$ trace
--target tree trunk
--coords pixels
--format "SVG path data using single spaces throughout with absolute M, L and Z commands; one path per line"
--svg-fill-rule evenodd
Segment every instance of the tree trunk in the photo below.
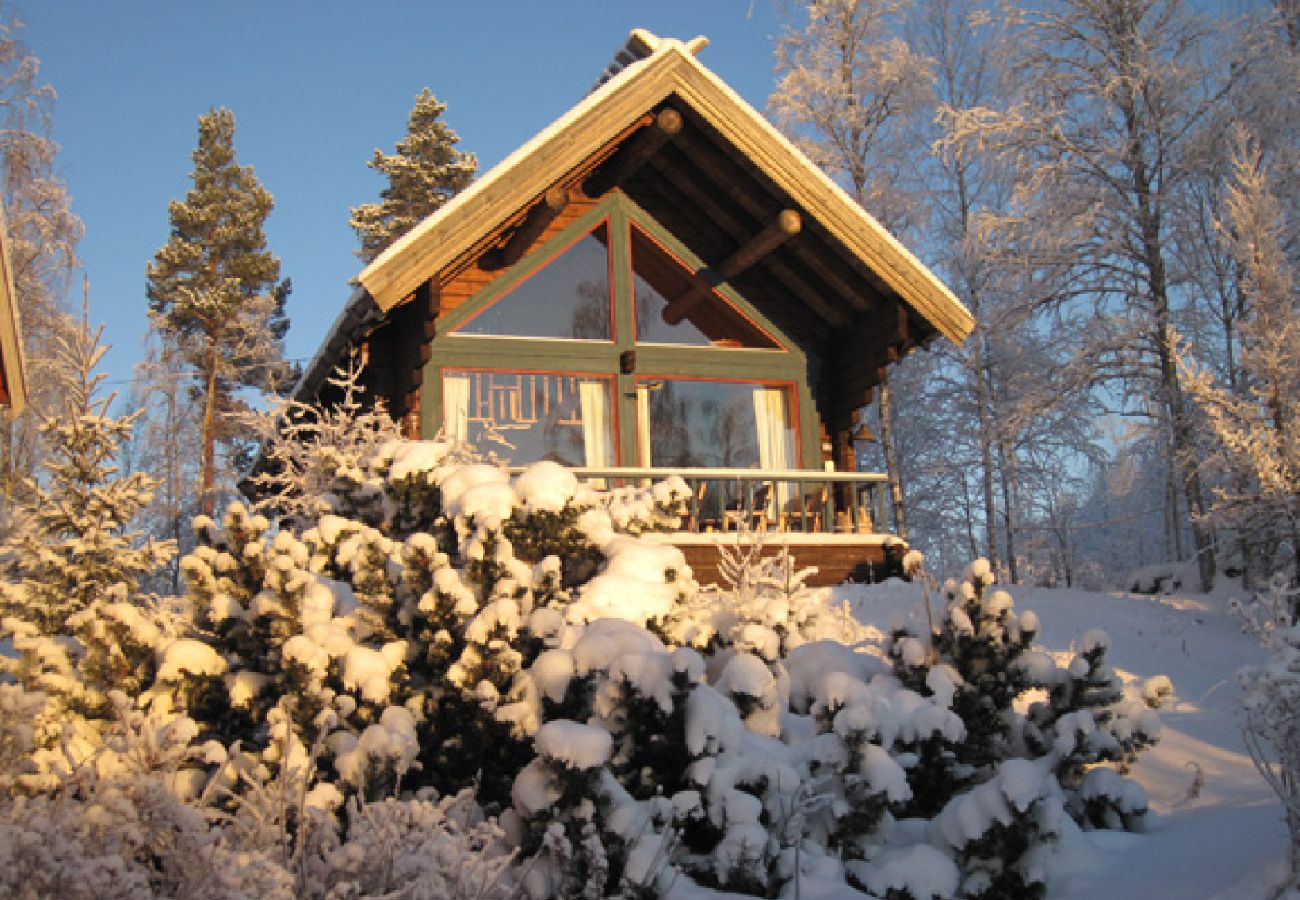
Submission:
M 217 380 L 218 361 L 215 341 L 210 347 L 206 364 L 205 383 L 204 412 L 201 430 L 200 493 L 202 514 L 211 517 L 215 509 L 215 464 Z
M 1211 531 L 1205 517 L 1207 509 L 1193 451 L 1192 428 L 1177 375 L 1176 354 L 1168 281 L 1163 254 L 1163 228 L 1159 197 L 1153 191 L 1151 169 L 1143 149 L 1143 117 L 1138 111 L 1138 98 L 1130 95 L 1120 104 L 1126 119 L 1129 141 L 1128 157 L 1136 216 L 1141 235 L 1140 264 L 1146 271 L 1152 320 L 1152 338 L 1157 350 L 1159 387 L 1170 416 L 1171 433 L 1169 465 L 1179 472 L 1191 522 L 1202 591 L 1208 593 L 1212 588 L 1216 565 Z
M 978 434 L 980 446 L 982 474 L 981 472 L 985 525 L 985 539 L 989 561 L 994 571 L 998 571 L 998 551 L 994 478 L 992 413 L 990 407 L 990 392 L 985 365 L 982 333 L 975 343 L 974 350 L 975 356 L 973 369 L 976 381 L 976 395 L 978 419 Z
M 1182 544 L 1182 526 L 1179 518 L 1177 478 L 1167 451 L 1166 460 L 1166 478 L 1164 508 L 1166 539 L 1165 554 L 1167 560 L 1181 560 L 1184 556 Z
M 1192 428 L 1176 373 L 1173 335 L 1169 320 L 1168 302 L 1164 297 L 1163 265 L 1160 265 L 1162 300 L 1158 307 L 1159 347 L 1162 387 L 1165 391 L 1171 417 L 1170 465 L 1176 467 L 1181 476 L 1181 482 L 1190 518 L 1201 589 L 1205 594 L 1212 590 L 1216 568 L 1213 534 L 1206 517 L 1208 511 L 1193 448 Z
M 1019 582 L 1018 567 L 1014 539 L 1014 513 L 1015 505 L 1012 472 L 1013 465 L 1012 450 L 1005 442 L 1001 442 L 998 447 L 1000 460 L 999 472 L 1003 501 L 1004 530 L 1006 550 L 1006 562 L 1009 582 L 1014 584 Z
M 908 540 L 902 480 L 894 444 L 894 435 L 892 427 L 892 393 L 887 380 L 881 382 L 879 395 L 880 439 L 886 466 L 886 474 L 889 486 L 896 535 L 904 541 Z

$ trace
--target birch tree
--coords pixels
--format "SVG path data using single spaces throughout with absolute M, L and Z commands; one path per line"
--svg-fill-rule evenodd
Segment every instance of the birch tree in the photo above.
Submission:
M 910 170 L 904 123 L 924 106 L 931 79 L 929 63 L 895 34 L 902 5 L 901 0 L 809 0 L 788 22 L 776 45 L 777 88 L 768 103 L 779 124 L 812 159 L 845 186 L 853 198 L 894 233 L 902 232 L 917 214 L 903 185 Z M 907 539 L 904 492 L 893 432 L 892 396 L 887 382 L 879 388 L 880 440 L 890 484 L 896 530 Z
M 10 497 L 33 472 L 39 459 L 39 413 L 55 402 L 51 344 L 62 316 L 58 303 L 66 293 L 77 262 L 76 249 L 84 230 L 79 219 L 72 213 L 66 186 L 56 173 L 57 146 L 53 140 L 51 123 L 56 97 L 55 90 L 41 79 L 40 62 L 21 39 L 23 24 L 8 4 L 0 4 L 0 190 L 8 232 L 10 261 L 26 351 L 28 398 L 33 414 L 13 420 L 7 412 L 0 412 L 0 494 Z
M 1248 299 L 1249 313 L 1240 323 L 1240 381 L 1234 386 L 1216 383 L 1209 368 L 1195 363 L 1186 351 L 1181 359 L 1185 388 L 1206 414 L 1222 449 L 1222 460 L 1235 476 L 1216 492 L 1212 511 L 1224 522 L 1249 532 L 1252 541 L 1289 543 L 1293 560 L 1293 583 L 1300 586 L 1300 293 L 1282 241 L 1286 230 L 1283 207 L 1273 191 L 1258 148 L 1238 132 L 1233 181 L 1225 189 L 1226 220 L 1219 231 L 1241 269 L 1242 294 Z
M 1016 21 L 1015 102 L 1004 111 L 978 107 L 952 112 L 953 138 L 984 150 L 991 148 L 1017 166 L 1024 227 L 1036 233 L 1039 259 L 1066 267 L 1073 277 L 1062 298 L 1086 298 L 1100 312 L 1088 350 L 1100 376 L 1120 379 L 1149 405 L 1157 419 L 1168 423 L 1170 462 L 1193 514 L 1192 528 L 1202 587 L 1208 590 L 1216 573 L 1212 531 L 1204 515 L 1208 506 L 1194 455 L 1194 424 L 1177 376 L 1174 334 L 1178 295 L 1172 263 L 1172 228 L 1193 168 L 1192 147 L 1198 128 L 1206 124 L 1228 90 L 1229 74 L 1215 70 L 1212 24 L 1193 16 L 1179 0 L 1052 0 L 1040 11 L 1005 10 Z
M 201 445 L 202 398 L 194 395 L 192 373 L 179 348 L 156 328 L 150 328 L 144 361 L 137 364 L 127 407 L 139 411 L 129 447 L 132 467 L 150 474 L 158 482 L 150 502 L 142 512 L 142 525 L 156 537 L 174 542 L 178 552 L 155 576 L 158 590 L 173 593 L 180 590 L 179 558 L 193 549 L 194 535 L 189 523 L 200 510 L 199 484 L 200 480 L 199 462 L 192 449 Z
M 147 293 L 152 321 L 176 346 L 193 371 L 201 403 L 199 496 L 203 513 L 210 515 L 215 507 L 218 442 L 230 447 L 243 436 L 252 436 L 243 419 L 248 403 L 239 395 L 242 388 L 277 390 L 287 386 L 290 371 L 283 359 L 282 338 L 289 325 L 284 313 L 289 283 L 280 281 L 280 262 L 268 248 L 263 227 L 274 201 L 249 167 L 237 164 L 234 145 L 235 117 L 228 109 L 216 108 L 199 117 L 199 142 L 194 154 L 193 186 L 184 200 L 170 203 L 171 236 L 147 268 Z

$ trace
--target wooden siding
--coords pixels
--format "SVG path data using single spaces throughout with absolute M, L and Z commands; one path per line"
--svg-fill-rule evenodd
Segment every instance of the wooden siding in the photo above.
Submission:
M 439 318 L 452 312 L 500 278 L 508 273 L 510 269 L 490 271 L 479 267 L 479 259 L 470 260 L 457 271 L 446 273 L 440 278 L 437 302 Z M 583 217 L 597 205 L 597 200 L 577 195 L 571 196 L 568 204 L 545 229 L 529 250 L 543 245 Z M 504 243 L 506 229 L 502 227 L 496 230 L 491 238 L 485 242 L 484 251 Z
M 836 585 L 849 581 L 871 583 L 902 576 L 901 555 L 906 549 L 905 545 L 884 535 L 862 535 L 860 540 L 852 542 L 838 539 L 830 539 L 823 543 L 810 542 L 788 545 L 798 568 L 814 566 L 819 570 L 807 579 L 806 584 L 815 587 Z M 675 545 L 683 552 L 697 582 L 702 585 L 722 583 L 719 565 L 720 555 L 719 544 L 725 547 L 734 545 L 736 537 L 727 535 L 717 535 L 718 543 L 674 540 L 673 535 L 666 535 L 661 539 Z M 763 544 L 761 552 L 762 557 L 770 557 L 780 552 L 782 547 L 778 537 L 772 537 Z

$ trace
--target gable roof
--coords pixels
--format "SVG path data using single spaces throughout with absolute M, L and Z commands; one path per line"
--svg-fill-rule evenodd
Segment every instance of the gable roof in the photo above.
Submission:
M 840 278 L 839 283 L 873 284 L 881 295 L 894 297 L 915 313 L 927 331 L 960 343 L 972 330 L 975 321 L 958 299 L 911 253 L 757 112 L 693 56 L 704 43 L 700 38 L 688 44 L 635 31 L 628 43 L 633 59 L 596 88 L 576 106 L 392 245 L 358 275 L 359 283 L 384 313 L 392 310 L 435 274 L 462 264 L 482 248 L 482 241 L 554 186 L 584 176 L 619 148 L 647 115 L 668 102 L 680 109 L 705 136 L 704 143 L 720 144 L 771 193 L 802 213 L 807 231 L 863 271 L 857 280 Z

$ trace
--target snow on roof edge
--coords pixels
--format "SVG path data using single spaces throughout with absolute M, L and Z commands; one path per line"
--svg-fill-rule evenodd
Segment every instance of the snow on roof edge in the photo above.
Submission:
M 654 60 L 674 51 L 690 56 L 690 49 L 678 39 L 656 38 L 653 52 L 648 56 L 628 63 L 623 69 L 593 90 L 561 116 L 516 149 L 470 185 L 388 247 L 358 274 L 357 279 L 364 286 L 373 273 L 386 267 L 391 259 L 402 255 L 408 247 L 417 242 L 441 221 L 454 215 L 463 207 L 470 205 L 481 195 L 531 156 L 537 148 L 544 145 L 616 90 L 636 72 Z M 633 34 L 644 31 L 636 28 Z

